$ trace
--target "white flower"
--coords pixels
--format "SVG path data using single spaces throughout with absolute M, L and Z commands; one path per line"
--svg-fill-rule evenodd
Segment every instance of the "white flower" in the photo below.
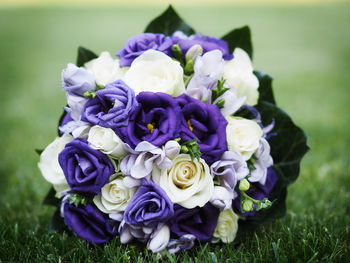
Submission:
M 105 51 L 101 53 L 99 57 L 88 62 L 84 65 L 88 72 L 95 76 L 97 84 L 104 85 L 104 86 L 117 80 L 122 78 L 124 74 L 125 69 L 122 69 L 119 65 L 119 60 L 117 59 L 113 59 L 113 57 L 106 51 Z
M 124 211 L 128 204 L 131 199 L 136 191 L 136 188 L 127 188 L 123 182 L 123 178 L 119 177 L 104 186 L 101 190 L 101 195 L 96 195 L 93 200 L 94 204 L 98 207 L 98 209 L 107 214 L 111 214 L 118 213 Z
M 99 150 L 104 153 L 112 156 L 118 158 L 126 155 L 126 151 L 124 149 L 124 143 L 119 137 L 112 129 L 108 128 L 106 128 L 96 125 L 91 128 L 88 135 L 88 139 L 87 139 L 91 147 L 95 149 Z
M 67 182 L 62 169 L 58 162 L 58 158 L 59 154 L 64 148 L 66 144 L 73 140 L 73 137 L 65 133 L 62 137 L 58 137 L 51 143 L 47 146 L 40 156 L 40 160 L 38 164 L 39 169 L 40 169 L 43 176 L 47 181 L 51 183 L 56 191 L 56 197 L 61 197 L 61 192 L 65 191 L 70 189 Z
M 243 50 L 239 48 L 236 48 L 233 53 L 234 57 L 232 60 L 226 62 L 224 68 L 223 76 L 227 81 L 228 84 L 235 87 L 237 91 L 239 97 L 246 97 L 246 101 L 245 104 L 252 105 L 257 104 L 259 94 L 258 92 L 259 82 L 257 78 L 253 73 L 253 68 L 252 63 L 247 53 Z
M 231 207 L 233 198 L 234 198 L 234 192 L 232 189 L 220 186 L 214 186 L 213 196 L 212 197 L 210 201 L 211 204 L 221 210 L 221 211 L 229 209 Z
M 213 234 L 213 238 L 212 242 L 215 243 L 219 241 L 220 240 L 224 243 L 228 243 L 232 242 L 235 238 L 237 233 L 238 227 L 238 217 L 232 210 L 231 208 L 220 213 L 218 220 L 218 222 L 215 230 Z
M 167 224 L 158 224 L 157 228 L 154 231 L 151 235 L 147 245 L 148 249 L 155 253 L 163 251 L 167 246 L 169 242 L 170 236 L 170 230 Z
M 165 169 L 161 171 L 160 180 L 159 184 L 165 191 L 173 203 L 177 203 L 186 208 L 190 209 L 197 206 L 202 207 L 211 199 L 213 193 L 214 185 L 208 166 L 202 158 L 199 162 L 196 158 L 192 162 L 190 155 L 186 154 L 180 154 L 174 159 L 172 168 L 167 170 Z
M 127 85 L 133 89 L 136 95 L 142 91 L 161 92 L 169 94 L 175 97 L 180 95 L 185 92 L 185 88 L 183 80 L 183 70 L 179 62 L 177 62 L 162 52 L 150 49 L 145 52 L 134 60 L 125 75 L 124 79 Z
M 242 155 L 244 160 L 248 160 L 258 148 L 260 143 L 259 143 L 262 136 L 263 136 L 263 132 L 260 126 L 254 121 L 242 118 L 228 116 L 226 119 L 228 122 L 226 129 L 226 134 L 228 146 L 228 150 L 233 150 L 238 152 Z

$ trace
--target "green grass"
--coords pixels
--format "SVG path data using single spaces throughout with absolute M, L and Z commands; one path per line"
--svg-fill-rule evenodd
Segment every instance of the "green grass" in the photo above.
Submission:
M 41 206 L 41 202 L 50 186 L 41 176 L 37 167 L 38 156 L 34 152 L 34 148 L 44 148 L 56 136 L 56 124 L 65 102 L 64 94 L 60 86 L 60 73 L 67 63 L 75 61 L 77 46 L 82 45 L 97 52 L 107 50 L 113 53 L 119 50 L 128 37 L 142 32 L 147 22 L 161 12 L 165 7 L 150 9 L 64 9 L 60 8 L 30 9 L 0 9 L 0 193 L 0 262 L 153 262 L 161 261 L 182 262 L 336 262 L 349 260 L 350 252 L 350 117 L 349 112 L 350 92 L 349 88 L 350 78 L 350 10 L 349 5 L 328 5 L 316 7 L 252 8 L 178 8 L 179 12 L 185 20 L 200 32 L 219 37 L 234 27 L 250 24 L 253 34 L 255 68 L 275 76 L 274 89 L 278 105 L 287 111 L 298 125 L 304 128 L 308 134 L 311 150 L 303 160 L 299 180 L 289 188 L 287 203 L 288 209 L 286 217 L 261 227 L 243 243 L 236 247 L 229 245 L 198 247 L 192 251 L 170 257 L 161 258 L 139 248 L 121 245 L 116 241 L 101 247 L 91 246 L 76 237 L 47 232 L 53 208 Z

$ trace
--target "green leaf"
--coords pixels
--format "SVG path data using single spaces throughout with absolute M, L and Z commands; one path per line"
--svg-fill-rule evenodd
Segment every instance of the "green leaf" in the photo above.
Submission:
M 52 186 L 51 188 L 44 199 L 42 203 L 43 205 L 58 206 L 60 203 L 60 199 L 56 198 L 55 196 L 56 192 Z
M 41 153 L 45 150 L 41 149 L 35 149 L 35 151 L 40 157 Z
M 267 74 L 258 71 L 254 71 L 255 76 L 258 78 L 259 82 L 259 89 L 258 87 L 259 94 L 259 98 L 258 103 L 265 101 L 274 104 L 276 104 L 274 97 L 272 86 L 272 82 L 273 78 Z
M 60 213 L 60 206 L 58 206 L 54 213 L 50 223 L 49 232 L 56 232 L 61 233 L 65 232 L 69 233 L 69 230 L 67 226 L 65 225 L 64 220 L 61 216 Z
M 253 49 L 251 41 L 251 37 L 250 28 L 247 26 L 243 26 L 245 27 L 235 29 L 231 31 L 220 39 L 227 41 L 226 42 L 228 43 L 230 52 L 231 54 L 237 46 L 238 47 L 241 48 L 247 52 L 251 59 L 252 59 L 253 55 Z
M 146 27 L 145 32 L 156 33 L 162 33 L 166 35 L 172 35 L 175 31 L 179 31 L 178 30 L 183 32 L 187 35 L 191 35 L 195 33 L 195 32 L 188 24 L 184 22 L 176 12 L 170 4 L 169 7 L 161 15 L 157 17 L 149 23 L 150 24 Z
M 257 108 L 261 114 L 263 126 L 265 126 L 271 123 L 274 118 L 275 122 L 275 126 L 273 132 L 277 134 L 269 139 L 269 143 L 271 147 L 271 152 L 274 162 L 273 168 L 279 174 L 279 181 L 281 181 L 283 186 L 286 186 L 295 181 L 299 174 L 300 164 L 301 159 L 309 149 L 307 145 L 307 136 L 303 130 L 296 126 L 288 115 L 282 110 L 275 105 L 267 102 L 260 102 L 257 106 Z
M 63 120 L 67 113 L 64 109 L 59 119 L 57 129 L 57 133 L 59 137 L 61 134 L 59 128 L 60 127 L 62 122 L 63 122 Z M 68 108 L 68 105 L 67 106 Z
M 84 65 L 87 62 L 93 59 L 97 58 L 97 55 L 93 52 L 83 47 L 79 47 L 78 49 L 77 66 L 80 67 Z

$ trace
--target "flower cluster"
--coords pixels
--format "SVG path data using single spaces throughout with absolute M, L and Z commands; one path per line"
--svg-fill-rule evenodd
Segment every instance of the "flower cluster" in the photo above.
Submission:
M 62 84 L 67 100 L 64 117 L 60 125 L 60 135 L 41 154 L 39 167 L 45 179 L 52 184 L 61 203 L 60 211 L 66 225 L 80 237 L 94 244 L 104 243 L 118 236 L 123 244 L 133 240 L 146 243 L 148 248 L 155 253 L 167 249 L 170 253 L 190 249 L 196 241 L 230 243 L 235 239 L 238 228 L 238 218 L 248 217 L 272 204 L 268 199 L 271 190 L 278 180 L 276 172 L 272 168 L 273 160 L 270 154 L 269 133 L 274 126 L 263 127 L 256 107 L 259 96 L 259 81 L 253 71 L 252 63 L 247 53 L 237 46 L 231 54 L 226 41 L 197 34 L 187 36 L 182 32 L 178 31 L 169 36 L 158 33 L 144 33 L 129 39 L 115 57 L 106 52 L 80 66 L 71 63 L 62 71 Z M 248 119 L 238 113 L 247 108 L 256 117 Z

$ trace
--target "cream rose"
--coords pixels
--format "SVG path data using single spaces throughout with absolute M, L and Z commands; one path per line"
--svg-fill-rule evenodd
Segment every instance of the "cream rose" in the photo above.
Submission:
M 226 127 L 226 133 L 228 148 L 229 150 L 233 150 L 238 152 L 242 155 L 244 160 L 250 159 L 253 154 L 258 148 L 260 144 L 260 140 L 263 134 L 261 127 L 254 121 L 242 118 L 228 116 L 226 119 L 228 121 L 228 125 Z
M 162 52 L 151 49 L 145 52 L 133 61 L 128 71 L 126 72 L 124 80 L 135 92 L 137 94 L 143 91 L 157 92 L 161 92 L 169 94 L 175 97 L 185 92 L 185 88 L 183 78 L 183 70 L 179 62 L 177 62 Z
M 94 204 L 99 208 L 99 210 L 105 213 L 110 214 L 118 213 L 124 211 L 128 204 L 131 199 L 136 191 L 136 187 L 128 188 L 124 185 L 122 177 L 118 177 L 109 183 L 104 186 L 101 190 L 101 195 L 96 195 L 93 199 Z
M 89 143 L 92 148 L 97 149 L 104 153 L 112 156 L 118 158 L 126 155 L 126 151 L 124 149 L 124 143 L 112 129 L 99 126 L 96 125 L 91 128 L 88 135 L 88 139 L 87 139 Z
M 122 78 L 124 76 L 126 69 L 121 68 L 119 65 L 119 60 L 117 59 L 113 59 L 109 52 L 105 51 L 104 50 L 99 57 L 88 62 L 84 65 L 88 72 L 93 73 L 91 74 L 95 76 L 96 82 L 97 84 L 104 85 L 104 86 L 117 80 Z
M 73 137 L 67 134 L 63 134 L 61 137 L 57 137 L 54 141 L 47 146 L 40 156 L 40 160 L 38 166 L 43 176 L 47 181 L 51 183 L 56 191 L 56 197 L 61 197 L 61 192 L 65 191 L 70 189 L 67 182 L 62 169 L 58 161 L 58 157 L 60 153 L 64 148 L 66 144 L 73 140 Z
M 210 169 L 203 159 L 198 160 L 196 159 L 192 161 L 190 155 L 186 154 L 181 154 L 173 159 L 173 165 L 171 169 L 167 170 L 162 170 L 161 173 L 159 183 L 161 187 L 165 190 L 171 201 L 189 209 L 193 208 L 197 206 L 202 207 L 210 200 L 213 194 L 214 184 L 210 173 Z
M 238 217 L 231 208 L 220 213 L 218 220 L 218 222 L 215 230 L 213 234 L 213 238 L 212 242 L 215 243 L 219 241 L 220 240 L 224 243 L 231 243 L 235 238 L 237 233 L 238 227 Z
M 244 104 L 253 105 L 257 104 L 259 94 L 258 90 L 259 82 L 257 78 L 253 73 L 253 68 L 252 63 L 247 53 L 243 49 L 237 48 L 233 52 L 234 58 L 226 62 L 224 67 L 223 76 L 226 80 L 229 85 L 236 88 L 238 97 L 246 97 L 246 100 Z

